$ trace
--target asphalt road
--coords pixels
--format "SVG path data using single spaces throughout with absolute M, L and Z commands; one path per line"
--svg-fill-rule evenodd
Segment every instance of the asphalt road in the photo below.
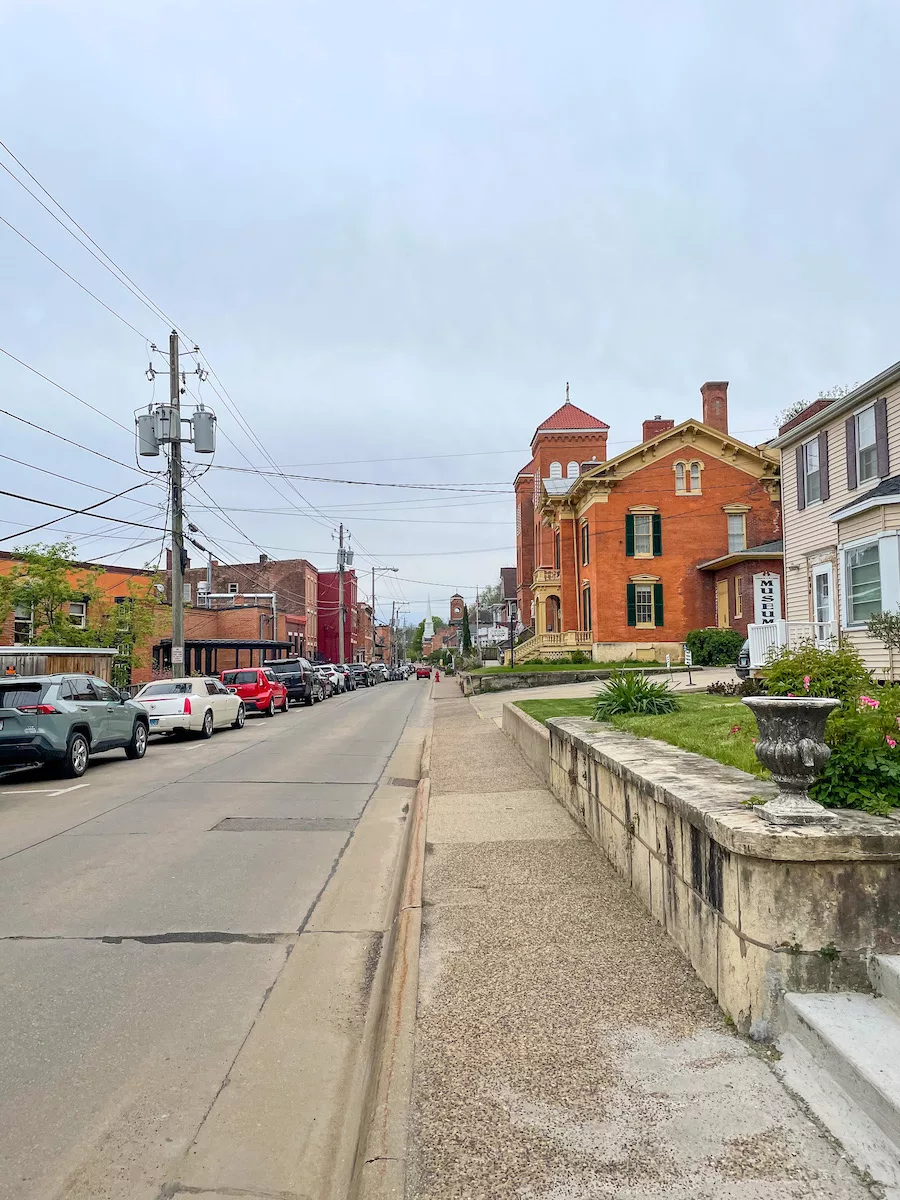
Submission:
M 412 680 L 365 689 L 271 719 L 250 718 L 242 731 L 226 730 L 205 741 L 154 740 L 143 762 L 128 762 L 121 751 L 100 757 L 78 784 L 28 773 L 0 776 L 0 1199 L 7 1200 L 156 1197 L 169 1166 L 185 1152 L 228 1078 L 228 1073 L 345 849 L 425 686 Z

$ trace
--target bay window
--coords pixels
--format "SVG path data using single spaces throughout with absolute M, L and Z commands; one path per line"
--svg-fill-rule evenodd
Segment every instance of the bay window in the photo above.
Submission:
M 856 547 L 846 552 L 846 578 L 848 619 L 851 624 L 861 624 L 882 611 L 880 544 L 876 541 L 863 546 Z

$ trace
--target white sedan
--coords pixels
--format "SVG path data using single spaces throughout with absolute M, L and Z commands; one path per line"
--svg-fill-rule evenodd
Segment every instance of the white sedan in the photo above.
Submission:
M 156 682 L 145 685 L 134 697 L 134 702 L 142 706 L 148 714 L 150 733 L 195 733 L 204 738 L 210 738 L 216 729 L 231 726 L 238 729 L 243 727 L 245 720 L 245 707 L 239 696 L 227 690 L 218 679 L 207 677 L 191 678 Z

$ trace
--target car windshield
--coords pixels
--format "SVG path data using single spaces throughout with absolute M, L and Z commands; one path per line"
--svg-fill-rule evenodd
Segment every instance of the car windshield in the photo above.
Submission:
M 279 662 L 266 663 L 266 669 L 270 671 L 277 676 L 280 676 L 297 673 L 300 668 L 299 663 L 295 662 L 283 661 Z
M 187 680 L 185 681 L 176 681 L 160 682 L 147 685 L 138 692 L 135 699 L 140 699 L 170 695 L 191 694 L 195 687 L 195 681 Z
M 36 705 L 40 700 L 44 685 L 38 683 L 32 684 L 16 684 L 4 686 L 0 683 L 0 709 L 7 708 L 22 708 Z
M 226 684 L 238 685 L 243 684 L 255 684 L 258 678 L 256 670 L 237 670 L 223 672 L 223 682 Z

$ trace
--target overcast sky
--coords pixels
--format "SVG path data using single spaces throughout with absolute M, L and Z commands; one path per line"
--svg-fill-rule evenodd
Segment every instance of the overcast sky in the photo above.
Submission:
M 240 412 L 277 463 L 298 473 L 397 483 L 486 485 L 487 495 L 294 481 L 294 486 L 221 470 L 248 463 L 224 437 L 203 485 L 237 530 L 196 490 L 188 511 L 221 560 L 304 555 L 323 568 L 333 565 L 332 525 L 347 521 L 365 582 L 372 560 L 401 569 L 378 585 L 379 601 L 405 598 L 417 619 L 429 594 L 438 615 L 457 586 L 468 596 L 515 560 L 511 477 L 526 460 L 534 427 L 563 401 L 567 379 L 575 402 L 609 422 L 611 455 L 638 440 L 643 417 L 699 415 L 703 380 L 730 379 L 730 427 L 753 443 L 767 437 L 781 408 L 830 386 L 867 379 L 898 358 L 898 183 L 900 8 L 895 2 L 812 0 L 539 3 L 526 1 L 370 2 L 0 0 L 0 138 L 149 297 L 197 341 Z M 131 429 L 134 410 L 150 401 L 145 337 L 164 345 L 169 327 L 122 287 L 2 170 L 0 214 L 138 330 L 129 329 L 0 223 L 0 346 Z M 0 415 L 3 489 L 80 508 L 103 498 L 101 491 L 35 472 L 26 462 L 115 493 L 142 481 L 137 474 Z M 131 435 L 0 355 L 0 407 L 127 464 L 135 462 Z M 152 527 L 147 530 L 76 516 L 25 541 L 75 529 L 81 555 L 140 565 L 160 547 L 163 492 L 153 484 L 98 510 Z M 221 429 L 255 466 L 265 460 L 227 407 L 204 385 Z M 55 514 L 0 496 L 0 538 Z M 37 190 L 1 149 L 0 160 Z

